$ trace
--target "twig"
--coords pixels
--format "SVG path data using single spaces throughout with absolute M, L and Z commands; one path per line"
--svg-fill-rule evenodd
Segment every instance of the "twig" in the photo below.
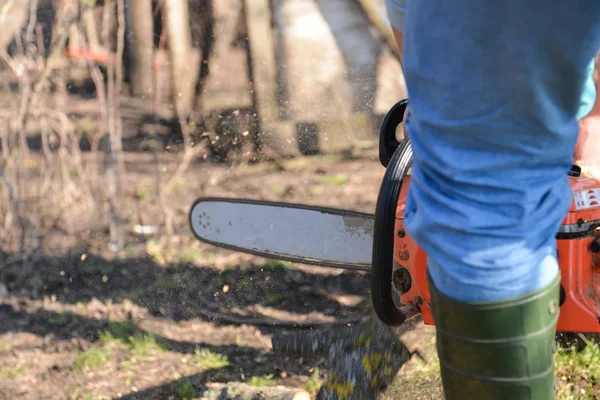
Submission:
M 14 61 L 6 51 L 7 50 L 3 50 L 0 54 L 0 56 L 2 59 L 7 65 L 11 70 L 16 77 L 20 79 L 24 73 L 22 64 L 18 64 L 14 62 Z
M 52 63 L 58 56 L 65 44 L 68 37 L 69 29 L 76 21 L 79 13 L 75 12 L 74 15 L 67 15 L 62 23 L 57 24 L 57 30 L 53 33 L 54 41 L 50 47 L 50 51 L 45 61 L 44 68 L 38 80 L 34 86 L 33 90 L 29 89 L 24 94 L 22 103 L 17 116 L 14 122 L 13 129 L 16 132 L 23 132 L 26 121 L 32 110 L 38 103 L 40 94 L 45 87 L 52 71 Z
M 25 38 L 25 53 L 28 58 L 32 56 L 33 52 L 32 49 L 34 42 L 33 37 L 35 28 L 37 24 L 37 13 L 39 0 L 30 0 L 29 21 L 26 31 Z
M 593 344 L 581 333 L 577 333 L 578 336 L 586 345 L 590 346 Z
M 200 144 L 194 147 L 190 145 L 186 145 L 183 157 L 176 170 L 171 177 L 165 186 L 165 191 L 170 192 L 181 176 L 187 169 L 192 160 L 202 151 L 206 148 L 206 144 Z M 182 122 L 182 126 L 184 125 Z

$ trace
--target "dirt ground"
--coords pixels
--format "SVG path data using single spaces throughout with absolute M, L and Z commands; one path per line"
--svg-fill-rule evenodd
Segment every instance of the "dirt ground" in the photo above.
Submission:
M 256 385 L 279 385 L 304 388 L 314 394 L 328 372 L 328 357 L 297 357 L 272 351 L 271 336 L 300 329 L 296 323 L 314 323 L 313 329 L 334 329 L 368 310 L 368 275 L 364 273 L 290 264 L 222 250 L 195 241 L 187 226 L 187 213 L 194 199 L 200 196 L 220 196 L 275 200 L 344 208 L 373 213 L 383 168 L 374 160 L 351 160 L 338 157 L 311 157 L 278 163 L 242 164 L 233 167 L 206 162 L 193 164 L 167 198 L 175 214 L 176 232 L 170 239 L 134 234 L 133 227 L 141 221 L 149 227 L 162 221 L 156 198 L 151 195 L 140 200 L 139 191 L 151 190 L 154 175 L 148 154 L 127 157 L 127 207 L 128 245 L 119 255 L 105 252 L 106 229 L 86 229 L 85 224 L 71 237 L 58 229 L 46 234 L 45 251 L 24 261 L 16 254 L 0 253 L 0 281 L 3 285 L 0 301 L 0 399 L 178 399 L 201 398 L 206 383 L 240 381 Z M 439 399 L 441 394 L 433 328 L 420 324 L 399 336 L 409 349 L 419 354 L 402 367 L 394 383 L 381 399 Z M 570 395 L 576 389 L 588 393 L 566 398 L 594 398 L 589 389 L 599 390 L 596 377 L 565 390 Z M 562 384 L 573 386 L 575 368 L 561 370 Z M 164 155 L 166 171 L 175 169 L 175 162 Z M 91 221 L 90 216 L 78 215 L 79 221 Z
M 373 211 L 383 167 L 373 160 L 344 160 L 338 157 L 318 157 L 273 164 L 240 165 L 235 167 L 203 163 L 189 169 L 169 198 L 175 212 L 176 230 L 170 241 L 130 234 L 127 247 L 117 256 L 103 252 L 101 244 L 107 240 L 105 230 L 82 229 L 71 237 L 59 231 L 47 234 L 45 255 L 34 255 L 25 263 L 15 254 L 0 255 L 0 280 L 7 289 L 0 300 L 0 399 L 155 399 L 200 397 L 204 383 L 236 381 L 307 388 L 314 393 L 327 371 L 327 360 L 323 358 L 299 358 L 274 353 L 270 348 L 273 333 L 294 330 L 298 322 L 313 322 L 317 329 L 329 329 L 364 314 L 369 283 L 367 274 L 271 261 L 219 249 L 197 242 L 188 231 L 187 213 L 194 199 L 200 196 L 220 196 L 278 200 L 347 208 L 367 212 Z M 140 200 L 136 194 L 152 185 L 153 169 L 144 167 L 144 153 L 127 163 L 128 228 L 141 220 L 147 225 L 158 224 L 160 220 L 155 198 Z M 419 334 L 406 340 L 408 346 L 419 346 L 426 359 L 431 343 Z M 424 333 L 431 335 L 431 329 L 421 327 Z

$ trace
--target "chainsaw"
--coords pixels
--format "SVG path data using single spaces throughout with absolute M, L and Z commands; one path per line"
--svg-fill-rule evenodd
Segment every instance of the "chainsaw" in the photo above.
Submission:
M 189 217 L 192 232 L 198 240 L 216 246 L 255 255 L 305 264 L 364 271 L 370 271 L 372 304 L 378 318 L 387 325 L 397 326 L 420 314 L 425 324 L 435 325 L 431 311 L 427 275 L 427 256 L 404 229 L 404 209 L 411 178 L 412 149 L 408 138 L 397 140 L 396 129 L 402 122 L 409 100 L 402 100 L 393 106 L 385 117 L 381 126 L 379 141 L 379 161 L 386 169 L 380 188 L 374 215 L 339 209 L 275 202 L 222 198 L 199 198 L 192 206 Z M 600 332 L 600 182 L 582 176 L 580 168 L 574 164 L 568 172 L 572 191 L 572 204 L 556 235 L 558 258 L 561 274 L 560 303 L 561 310 L 557 330 L 564 332 Z

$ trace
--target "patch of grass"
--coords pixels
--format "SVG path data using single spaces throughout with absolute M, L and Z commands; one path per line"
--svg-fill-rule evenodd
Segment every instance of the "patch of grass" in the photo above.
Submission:
M 132 355 L 139 357 L 146 357 L 159 352 L 167 351 L 168 349 L 165 343 L 157 339 L 155 335 L 151 334 L 141 334 L 139 333 L 129 338 L 130 350 Z
M 168 350 L 168 347 L 165 342 L 161 340 L 151 333 L 146 333 L 140 332 L 138 328 L 133 324 L 129 322 L 116 322 L 112 321 L 108 323 L 108 328 L 98 334 L 101 342 L 105 344 L 116 344 L 127 345 L 132 355 L 139 357 L 143 357 Z
M 328 175 L 320 177 L 319 180 L 320 183 L 332 186 L 342 186 L 347 184 L 350 182 L 350 178 L 348 175 L 342 174 L 337 174 L 333 175 Z
M 67 325 L 70 320 L 72 316 L 72 314 L 68 312 L 60 312 L 48 318 L 48 322 L 53 325 L 58 326 L 63 326 Z
M 288 267 L 292 265 L 292 263 L 288 261 L 279 260 L 273 259 L 269 259 L 264 264 L 266 268 L 279 269 L 287 268 Z
M 418 379 L 422 380 L 426 380 L 433 381 L 440 376 L 440 367 L 439 362 L 431 362 L 427 363 L 421 360 L 417 360 L 417 370 L 416 375 Z
M 99 337 L 101 342 L 106 344 L 111 343 L 125 344 L 138 330 L 134 324 L 127 322 L 121 322 L 109 321 L 107 329 L 99 333 Z
M 309 190 L 310 194 L 314 196 L 318 196 L 318 195 L 322 194 L 323 190 L 322 188 L 317 186 L 312 186 L 314 187 L 310 187 Z
M 158 264 L 165 264 L 164 250 L 163 246 L 159 242 L 155 240 L 148 240 L 146 243 L 145 250 L 148 255 Z
M 138 370 L 135 359 L 128 359 L 130 358 L 122 360 L 119 362 L 119 368 L 126 373 L 128 377 L 132 377 L 134 375 L 138 372 Z
M 268 375 L 258 376 L 253 376 L 248 379 L 246 383 L 251 386 L 260 387 L 274 386 L 277 384 L 276 383 L 273 378 L 274 377 L 273 373 Z
M 172 291 L 176 290 L 181 284 L 176 280 L 174 276 L 170 275 L 165 276 L 159 276 L 150 287 L 150 292 L 154 292 L 154 294 L 161 295 L 168 295 Z
M 283 194 L 284 190 L 285 189 L 281 186 L 276 184 L 271 187 L 272 194 L 279 195 Z
M 190 264 L 196 262 L 201 256 L 201 250 L 197 248 L 192 247 L 188 247 L 188 248 L 183 249 L 178 253 L 178 257 L 181 262 Z
M 421 378 L 401 376 L 395 379 L 388 389 L 380 396 L 381 400 L 411 399 L 430 400 L 436 400 L 443 399 L 443 393 L 441 379 L 439 375 L 431 374 L 430 376 Z
M 193 399 L 197 397 L 197 392 L 191 383 L 188 378 L 183 378 L 175 381 L 175 395 L 178 400 L 188 400 Z
M 195 349 L 195 354 L 192 358 L 192 361 L 206 369 L 218 369 L 230 366 L 230 364 L 227 357 L 223 355 L 216 353 L 212 352 L 208 349 L 205 348 L 201 349 L 197 347 Z
M 124 341 L 120 338 L 116 337 L 109 331 L 103 331 L 99 333 L 99 338 L 102 343 L 107 344 L 124 344 Z
M 73 369 L 77 371 L 86 368 L 94 368 L 102 366 L 108 362 L 111 354 L 110 350 L 102 348 L 98 346 L 92 346 L 91 348 L 83 352 L 80 352 L 75 360 L 73 365 Z
M 282 294 L 274 294 L 267 297 L 264 303 L 267 306 L 274 306 L 278 305 L 282 303 L 287 299 L 288 295 L 284 293 L 280 293 Z
M 19 376 L 25 375 L 28 372 L 29 368 L 26 364 L 23 364 L 18 366 L 8 366 L 0 367 L 0 381 L 3 381 L 13 379 Z
M 146 333 L 140 332 L 136 326 L 130 323 L 113 322 L 111 321 L 107 329 L 99 333 L 99 338 L 102 343 L 107 344 L 127 345 L 131 354 L 136 357 L 145 357 L 160 352 L 168 350 L 168 345 L 151 333 Z
M 185 189 L 188 185 L 188 183 L 186 179 L 181 177 L 174 182 L 171 188 L 171 192 L 174 192 L 179 191 Z
M 322 381 L 319 374 L 319 368 L 315 367 L 309 378 L 309 379 L 305 384 L 305 388 L 312 396 L 316 396 L 319 390 L 322 385 Z
M 139 200 L 143 200 L 147 198 L 149 196 L 150 192 L 147 188 L 141 187 L 143 188 L 138 188 L 137 193 L 136 191 L 136 196 Z
M 574 347 L 559 349 L 555 355 L 554 359 L 555 365 L 555 376 L 559 383 L 559 387 L 557 395 L 560 400 L 598 399 L 600 394 L 600 345 L 596 343 L 591 343 L 579 351 Z

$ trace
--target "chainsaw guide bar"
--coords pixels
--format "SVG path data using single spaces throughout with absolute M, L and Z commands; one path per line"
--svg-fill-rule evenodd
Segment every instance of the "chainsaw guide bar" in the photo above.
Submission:
M 368 271 L 371 267 L 374 215 L 331 208 L 265 201 L 223 198 L 200 198 L 193 205 L 190 214 L 190 223 L 193 233 L 198 240 L 216 246 L 268 258 L 320 266 Z

